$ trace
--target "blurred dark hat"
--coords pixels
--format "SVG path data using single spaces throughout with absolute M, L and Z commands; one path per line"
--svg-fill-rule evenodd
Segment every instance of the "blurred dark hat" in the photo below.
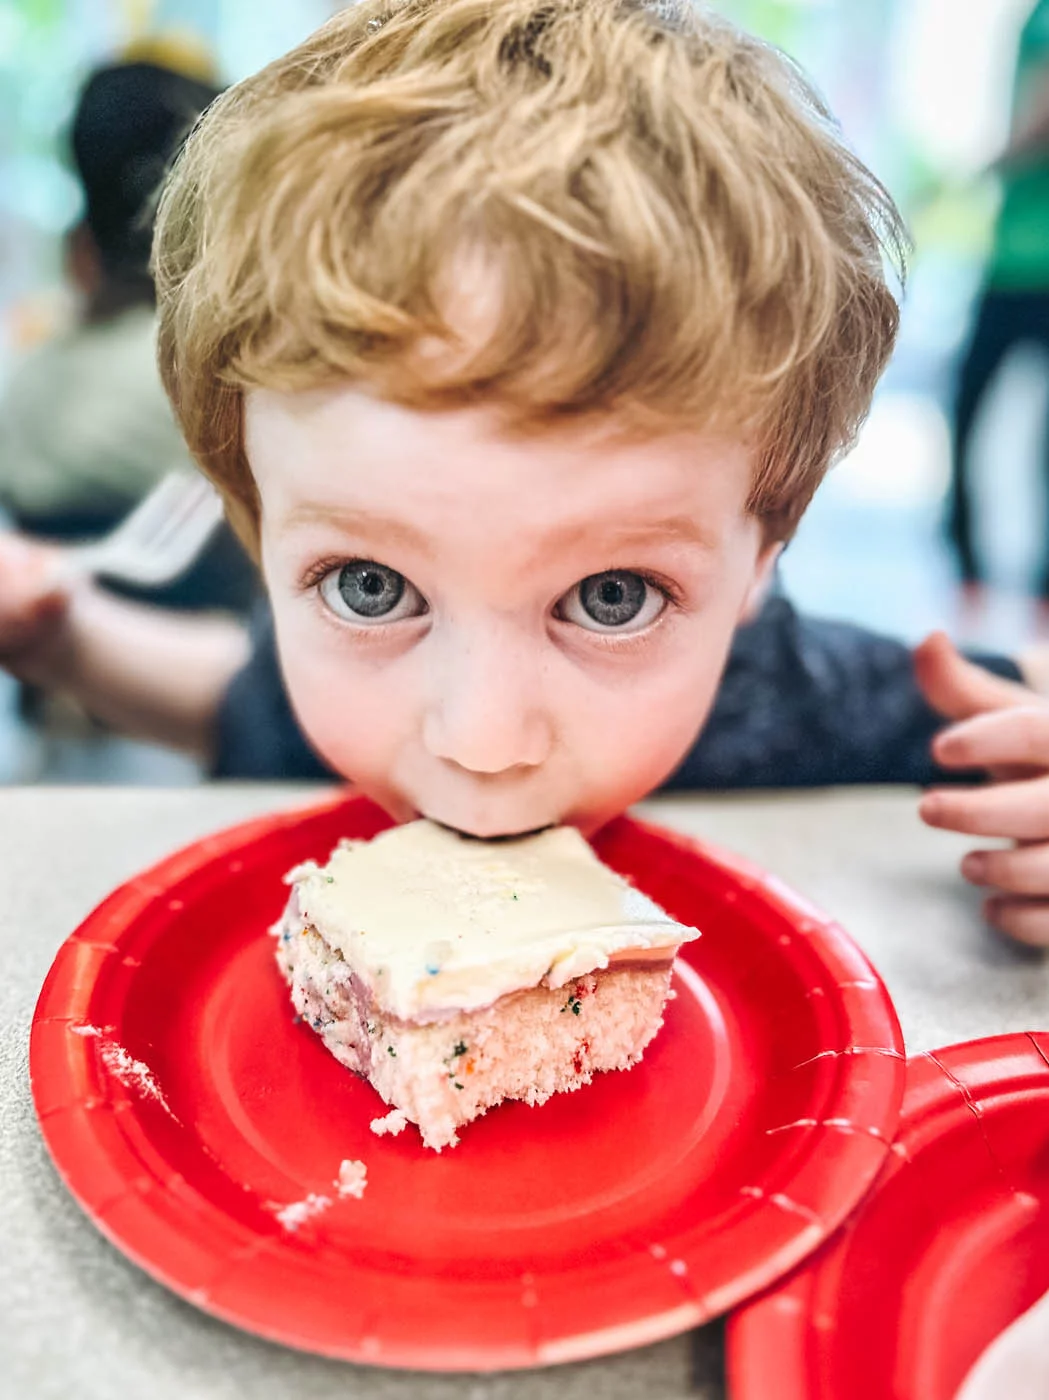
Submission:
M 85 222 L 92 235 L 107 273 L 139 277 L 147 272 L 152 232 L 153 199 L 168 166 L 194 122 L 221 90 L 213 84 L 152 62 L 136 61 L 105 65 L 91 73 L 80 92 L 70 134 L 73 159 L 83 187 L 86 205 Z

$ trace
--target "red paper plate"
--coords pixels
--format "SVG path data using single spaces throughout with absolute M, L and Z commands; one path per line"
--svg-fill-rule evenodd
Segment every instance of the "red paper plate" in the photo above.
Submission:
M 1049 1034 L 1016 1034 L 972 1042 L 916 1057 L 908 1063 L 903 1113 L 891 1154 L 872 1192 L 841 1232 L 798 1273 L 733 1318 L 729 1332 L 729 1372 L 734 1400 L 953 1400 L 971 1366 L 996 1336 L 1049 1289 Z
M 61 948 L 39 999 L 31 1040 L 32 1089 L 45 1140 L 64 1180 L 102 1232 L 153 1276 L 212 1314 L 286 1344 L 354 1360 L 425 1369 L 502 1369 L 570 1360 L 646 1343 L 700 1323 L 771 1282 L 813 1250 L 853 1207 L 882 1165 L 898 1116 L 904 1068 L 898 1024 L 885 988 L 845 934 L 772 880 L 740 862 L 622 818 L 594 843 L 601 856 L 703 936 L 680 958 L 666 1024 L 639 1067 L 537 1107 L 506 1104 L 465 1129 L 460 1147 L 438 1155 L 423 1149 L 413 1127 L 396 1138 L 376 1138 L 368 1122 L 385 1110 L 373 1089 L 340 1066 L 292 1012 L 266 930 L 284 904 L 283 872 L 307 857 L 325 858 L 339 836 L 371 836 L 389 822 L 364 800 L 340 798 L 315 809 L 255 821 L 200 842 L 118 889 Z M 332 1183 L 343 1158 L 365 1161 L 369 1182 L 362 1200 L 337 1198 Z M 292 1230 L 282 1226 L 278 1211 L 314 1196 L 334 1201 Z

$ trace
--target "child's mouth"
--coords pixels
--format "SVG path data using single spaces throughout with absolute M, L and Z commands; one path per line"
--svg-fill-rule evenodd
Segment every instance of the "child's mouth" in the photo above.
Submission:
M 432 821 L 437 825 L 465 839 L 474 840 L 486 840 L 491 842 L 510 841 L 521 839 L 538 834 L 542 831 L 550 829 L 556 823 L 551 823 L 527 829 L 481 835 L 455 826 L 449 823 L 431 817 L 426 819 Z

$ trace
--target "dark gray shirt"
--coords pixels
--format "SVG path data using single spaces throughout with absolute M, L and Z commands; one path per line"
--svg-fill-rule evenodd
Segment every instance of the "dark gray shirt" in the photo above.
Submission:
M 958 778 L 937 768 L 930 757 L 929 742 L 944 720 L 924 701 L 916 683 L 909 647 L 851 624 L 816 619 L 798 614 L 786 599 L 773 595 L 755 620 L 737 632 L 711 714 L 686 758 L 665 785 L 667 789 L 719 789 L 873 783 L 925 784 Z M 248 663 L 230 684 L 220 711 L 214 777 L 249 779 L 330 779 L 335 776 L 310 748 L 292 712 L 282 681 L 269 609 L 260 609 L 253 625 L 254 651 Z M 970 655 L 997 675 L 1019 680 L 1016 664 L 1003 656 Z

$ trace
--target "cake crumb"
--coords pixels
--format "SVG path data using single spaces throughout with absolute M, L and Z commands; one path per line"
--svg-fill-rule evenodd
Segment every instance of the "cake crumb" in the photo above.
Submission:
M 294 1202 L 274 1210 L 276 1218 L 283 1228 L 291 1233 L 295 1233 L 305 1222 L 327 1210 L 332 1204 L 331 1198 L 310 1192 L 305 1199 Z
M 115 1079 L 144 1098 L 154 1100 L 170 1115 L 174 1117 L 163 1093 L 151 1069 L 143 1062 L 132 1057 L 126 1049 L 114 1040 L 103 1037 L 100 1042 L 100 1053 L 102 1061 Z M 92 1027 L 83 1033 L 94 1035 L 98 1028 Z
M 340 1165 L 338 1176 L 335 1183 L 340 1197 L 350 1197 L 361 1199 L 367 1184 L 367 1169 L 363 1162 L 355 1160 L 343 1160 Z
M 399 1109 L 394 1109 L 384 1116 L 371 1120 L 370 1128 L 373 1133 L 380 1136 L 385 1135 L 395 1136 L 404 1130 L 409 1121 L 405 1113 Z

